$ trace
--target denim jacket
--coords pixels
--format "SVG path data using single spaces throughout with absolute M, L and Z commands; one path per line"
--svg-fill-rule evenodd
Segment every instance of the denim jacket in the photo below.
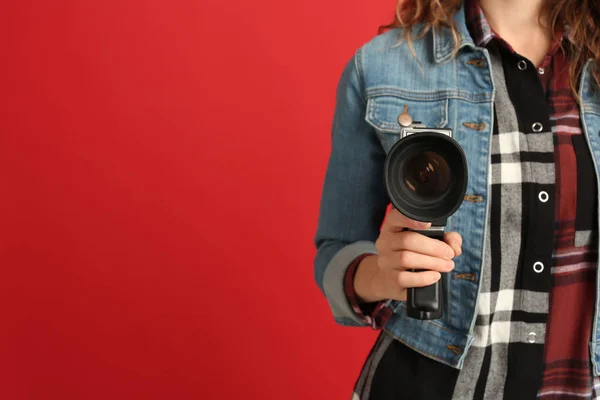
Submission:
M 365 253 L 377 254 L 375 244 L 381 223 L 389 204 L 383 181 L 383 166 L 386 154 L 399 138 L 398 117 L 406 105 L 412 117 L 430 127 L 451 128 L 455 138 L 466 152 L 469 169 L 466 200 L 448 222 L 446 230 L 459 232 L 463 238 L 463 254 L 455 259 L 455 268 L 451 275 L 472 276 L 476 279 L 448 279 L 448 297 L 442 320 L 426 321 L 406 318 L 405 302 L 392 301 L 393 314 L 384 328 L 405 344 L 423 354 L 460 370 L 472 343 L 483 262 L 485 232 L 489 225 L 490 155 L 495 89 L 488 50 L 474 45 L 466 27 L 464 13 L 461 9 L 455 16 L 460 48 L 457 54 L 453 54 L 454 40 L 447 28 L 434 29 L 423 38 L 414 42 L 415 58 L 405 43 L 400 43 L 401 29 L 395 29 L 374 38 L 359 49 L 346 66 L 339 82 L 332 131 L 332 148 L 324 182 L 319 220 L 315 240 L 317 251 L 314 264 L 315 280 L 327 299 L 336 323 L 347 326 L 366 326 L 365 322 L 355 314 L 345 294 L 343 283 L 346 270 L 356 257 Z M 582 128 L 593 158 L 596 176 L 600 176 L 600 93 L 592 90 L 591 59 L 584 67 L 579 89 Z M 591 337 L 589 345 L 594 374 L 600 376 L 600 296 L 597 296 Z

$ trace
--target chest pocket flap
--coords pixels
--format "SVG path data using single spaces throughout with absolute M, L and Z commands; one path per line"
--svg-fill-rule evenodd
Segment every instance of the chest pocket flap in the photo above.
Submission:
M 425 125 L 430 128 L 442 128 L 446 126 L 448 122 L 448 99 L 426 100 L 416 100 L 390 95 L 381 95 L 369 98 L 367 102 L 366 121 L 375 128 L 376 132 L 386 151 L 399 139 L 399 134 L 401 127 L 398 122 L 398 118 L 403 112 L 406 106 L 408 114 L 412 117 L 413 121 L 417 121 Z

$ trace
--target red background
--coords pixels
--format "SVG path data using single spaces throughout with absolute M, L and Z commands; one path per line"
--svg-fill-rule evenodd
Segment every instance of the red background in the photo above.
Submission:
M 394 1 L 334 1 L 107 0 L 3 1 L 0 7 L 0 266 L 0 399 L 156 399 L 179 398 L 216 399 L 346 399 L 376 334 L 369 330 L 335 326 L 328 308 L 313 279 L 313 243 L 320 191 L 328 154 L 335 89 L 341 70 L 356 48 L 376 34 L 377 27 L 393 15 Z

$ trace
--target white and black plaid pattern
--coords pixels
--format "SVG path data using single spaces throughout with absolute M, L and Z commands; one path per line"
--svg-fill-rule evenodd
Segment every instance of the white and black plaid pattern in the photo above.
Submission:
M 555 173 L 553 136 L 550 126 L 548 106 L 539 87 L 522 87 L 537 84 L 535 80 L 511 79 L 519 84 L 518 88 L 511 87 L 506 75 L 523 73 L 517 66 L 517 58 L 508 54 L 499 55 L 499 48 L 492 48 L 491 54 L 496 88 L 495 109 L 496 122 L 492 139 L 491 182 L 492 204 L 485 256 L 473 343 L 457 381 L 454 397 L 458 399 L 485 398 L 534 398 L 543 372 L 545 327 L 548 311 L 548 295 L 551 285 L 551 270 L 553 250 L 554 194 Z

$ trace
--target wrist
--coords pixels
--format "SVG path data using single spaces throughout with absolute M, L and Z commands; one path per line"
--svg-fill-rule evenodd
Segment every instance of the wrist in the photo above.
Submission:
M 355 292 L 359 303 L 371 303 L 383 300 L 383 299 L 377 292 L 375 283 L 378 270 L 377 259 L 378 255 L 369 255 L 362 259 L 357 268 L 353 282 Z

